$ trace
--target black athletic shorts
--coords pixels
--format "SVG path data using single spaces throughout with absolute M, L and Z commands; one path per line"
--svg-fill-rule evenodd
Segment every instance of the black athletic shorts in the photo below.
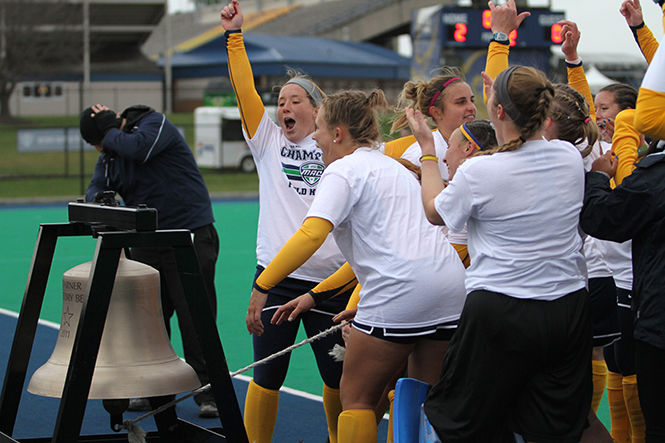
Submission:
M 591 310 L 593 325 L 593 347 L 603 347 L 612 343 L 621 337 L 617 308 L 617 289 L 613 278 L 611 277 L 592 278 L 588 280 L 589 291 L 591 302 Z
M 411 344 L 416 343 L 419 339 L 424 338 L 432 340 L 445 341 L 449 341 L 454 333 L 457 327 L 458 320 L 454 320 L 446 323 L 426 327 L 412 328 L 384 328 L 369 326 L 353 321 L 352 326 L 356 329 L 369 335 L 391 342 L 403 344 Z
M 592 390 L 591 367 L 592 333 L 589 295 L 585 288 L 552 301 L 520 299 L 489 291 L 472 291 L 467 297 L 457 330 L 451 341 L 445 356 L 440 380 L 429 392 L 425 405 L 425 410 L 429 420 L 444 442 L 495 442 L 514 441 L 513 432 L 523 435 L 527 441 L 566 443 L 579 441 L 590 407 Z

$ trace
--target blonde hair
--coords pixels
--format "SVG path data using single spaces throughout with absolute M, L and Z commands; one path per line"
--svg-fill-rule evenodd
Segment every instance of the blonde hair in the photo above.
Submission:
M 294 69 L 290 68 L 287 71 L 287 78 L 282 84 L 274 86 L 272 90 L 278 92 L 292 80 L 295 79 L 302 79 L 310 83 L 313 88 L 320 93 L 321 97 L 323 98 L 327 97 L 325 93 L 316 82 L 314 82 L 310 76 L 302 73 Z M 309 100 L 313 107 L 318 107 L 321 103 L 317 104 L 315 99 L 306 91 Z
M 441 68 L 441 74 L 434 77 L 429 81 L 410 81 L 406 82 L 400 94 L 396 111 L 396 117 L 391 128 L 392 133 L 408 126 L 404 108 L 409 107 L 419 110 L 425 115 L 431 117 L 429 110 L 431 104 L 443 110 L 443 98 L 446 92 L 445 89 L 451 84 L 465 81 L 462 73 L 458 68 L 445 66 Z
M 522 66 L 516 66 L 501 73 L 494 82 L 495 98 L 498 94 L 496 88 L 501 82 L 501 75 L 509 75 L 506 85 L 507 95 L 512 103 L 498 103 L 507 109 L 511 107 L 516 113 L 512 119 L 519 130 L 521 136 L 490 150 L 481 151 L 476 155 L 490 155 L 497 152 L 513 151 L 519 149 L 527 139 L 531 137 L 540 130 L 549 114 L 554 92 L 553 86 L 542 72 L 534 68 Z
M 551 117 L 557 126 L 557 139 L 565 140 L 576 146 L 586 140 L 588 145 L 580 151 L 583 157 L 587 156 L 600 136 L 599 130 L 596 124 L 590 117 L 590 108 L 584 97 L 577 91 L 571 87 L 565 84 L 557 84 L 553 86 L 555 92 L 551 110 Z
M 322 107 L 324 111 L 324 120 L 329 129 L 341 125 L 346 126 L 350 135 L 355 142 L 363 146 L 370 146 L 377 147 L 380 142 L 380 132 L 377 108 L 388 106 L 383 90 L 375 89 L 368 94 L 358 90 L 343 90 L 327 96 L 323 100 Z

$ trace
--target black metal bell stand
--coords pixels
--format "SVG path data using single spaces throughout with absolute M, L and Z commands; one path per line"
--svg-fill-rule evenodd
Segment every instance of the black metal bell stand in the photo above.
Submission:
M 177 418 L 174 407 L 154 416 L 158 431 L 149 433 L 145 441 L 176 442 L 218 442 L 247 443 L 248 440 L 214 317 L 206 297 L 204 284 L 189 230 L 157 230 L 157 210 L 145 207 L 130 208 L 78 202 L 69 204 L 69 223 L 41 224 L 10 354 L 0 400 L 0 442 L 19 442 L 12 437 L 33 343 L 57 240 L 59 237 L 92 236 L 97 238 L 87 302 L 83 305 L 53 435 L 49 437 L 19 440 L 23 442 L 56 442 L 61 443 L 126 441 L 126 434 L 79 436 L 121 251 L 130 247 L 172 247 L 189 309 L 205 358 L 212 391 L 219 411 L 221 428 L 207 429 Z

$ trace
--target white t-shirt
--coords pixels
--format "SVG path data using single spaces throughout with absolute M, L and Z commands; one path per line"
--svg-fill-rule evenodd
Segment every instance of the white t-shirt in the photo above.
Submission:
M 588 279 L 597 278 L 612 277 L 612 272 L 603 255 L 602 243 L 606 241 L 586 235 L 583 237 L 584 243 L 584 251 L 587 267 Z M 611 149 L 611 143 L 604 142 L 599 140 L 594 145 L 590 153 L 583 159 L 585 171 L 590 171 L 593 162 L 609 149 Z
M 407 169 L 390 157 L 370 148 L 359 148 L 355 152 L 335 161 L 327 167 L 308 215 L 328 220 L 334 225 L 333 234 L 338 245 L 354 271 L 362 287 L 356 320 L 369 326 L 405 328 L 430 326 L 459 318 L 465 298 L 464 281 L 464 266 L 440 229 L 427 221 L 421 201 L 420 185 Z
M 438 129 L 432 132 L 435 146 L 435 152 L 438 159 L 438 164 L 442 178 L 447 182 L 449 178 L 449 171 L 447 165 L 443 160 L 449 146 Z M 422 155 L 422 151 L 418 141 L 408 147 L 406 151 L 402 154 L 401 158 L 405 159 L 418 166 L 422 165 L 420 158 Z M 447 227 L 443 226 L 442 228 L 448 239 L 452 243 L 466 245 L 467 243 L 467 235 L 466 228 L 456 232 L 451 231 Z
M 613 276 L 617 287 L 628 290 L 632 290 L 632 240 L 621 243 L 598 239 L 591 237 L 586 238 L 584 251 L 587 258 L 587 263 L 589 278 L 600 277 Z M 609 150 L 611 150 L 611 143 L 600 141 L 594 147 L 590 154 L 584 158 L 585 170 L 590 171 L 593 161 Z
M 265 267 L 270 263 L 280 249 L 301 226 L 313 200 L 325 168 L 321 159 L 323 154 L 309 135 L 299 144 L 291 143 L 283 134 L 281 128 L 272 121 L 265 111 L 255 135 L 251 140 L 244 134 L 255 161 L 259 178 L 259 198 L 260 204 L 257 234 L 257 263 Z M 318 251 L 288 277 L 318 282 L 326 278 L 337 270 L 345 261 L 333 238 L 328 238 Z
M 447 166 L 443 161 L 448 148 L 448 145 L 439 130 L 437 130 L 432 132 L 435 148 L 436 157 L 438 158 L 438 165 L 441 173 L 441 177 L 446 181 L 448 181 L 449 173 Z M 422 155 L 422 151 L 418 141 L 409 146 L 402 155 L 401 158 L 409 161 L 417 166 L 421 166 L 420 158 Z
M 577 149 L 568 142 L 539 140 L 527 142 L 516 151 L 470 158 L 461 165 L 450 184 L 435 198 L 435 208 L 451 230 L 460 230 L 467 222 L 471 265 L 466 271 L 466 291 L 487 290 L 518 298 L 553 300 L 584 287 L 586 283 L 586 271 L 578 227 L 584 192 L 584 171 L 582 159 Z

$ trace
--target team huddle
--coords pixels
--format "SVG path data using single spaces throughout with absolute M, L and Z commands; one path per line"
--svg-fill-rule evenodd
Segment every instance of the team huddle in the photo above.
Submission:
M 235 0 L 220 12 L 227 45 L 229 75 L 241 113 L 244 135 L 255 161 L 260 181 L 260 208 L 257 239 L 257 267 L 246 320 L 257 361 L 293 344 L 301 321 L 309 337 L 346 319 L 351 323 L 340 332 L 311 343 L 322 380 L 329 442 L 376 442 L 378 422 L 390 407 L 396 379 L 407 376 L 431 384 L 423 409 L 442 442 L 492 442 L 665 441 L 665 421 L 659 403 L 665 393 L 665 256 L 663 252 L 665 215 L 665 115 L 665 52 L 644 24 L 639 0 L 625 0 L 621 9 L 649 66 L 639 91 L 628 84 L 612 84 L 592 97 L 577 50 L 580 34 L 574 21 L 561 21 L 569 84 L 553 84 L 535 67 L 509 65 L 509 35 L 530 13 L 517 13 L 514 1 L 491 6 L 493 38 L 488 47 L 483 94 L 490 120 L 477 120 L 473 91 L 458 69 L 445 67 L 433 79 L 405 83 L 392 129 L 409 129 L 411 135 L 383 143 L 377 113 L 388 106 L 383 91 L 339 91 L 326 95 L 312 79 L 295 73 L 279 90 L 276 124 L 269 117 L 257 91 L 243 41 L 243 13 Z M 289 354 L 255 368 L 245 402 L 244 420 L 250 442 L 271 442 L 281 389 L 288 369 Z M 595 415 L 606 386 L 611 416 L 611 435 Z M 328 355 L 335 344 L 346 347 L 343 363 Z

